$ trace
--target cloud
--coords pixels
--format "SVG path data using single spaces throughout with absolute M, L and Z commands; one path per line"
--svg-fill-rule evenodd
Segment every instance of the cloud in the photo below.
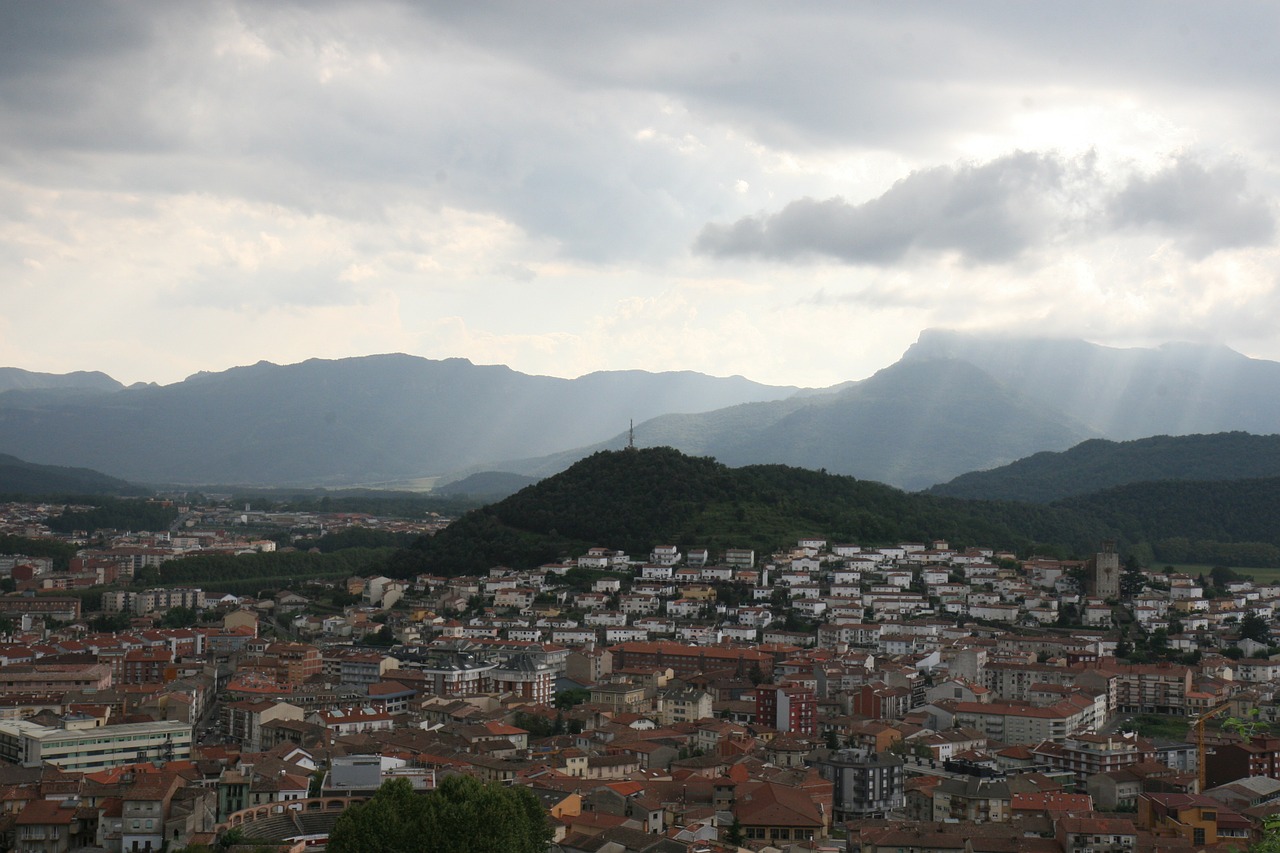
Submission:
M 775 214 L 743 218 L 730 225 L 706 225 L 696 240 L 695 251 L 716 256 L 752 256 L 785 260 L 821 255 L 850 263 L 881 265 L 893 264 L 908 255 L 953 252 L 972 263 L 1006 262 L 1050 238 L 1055 228 L 1072 218 L 1063 194 L 1092 168 L 1088 159 L 1066 160 L 1052 154 L 1018 152 L 981 165 L 941 166 L 911 173 L 879 196 L 861 204 L 852 204 L 842 198 L 796 200 Z
M 1187 156 L 1180 156 L 1169 167 L 1151 175 L 1133 175 L 1126 186 L 1110 200 L 1111 219 L 1119 227 L 1146 228 L 1175 239 L 1185 255 L 1200 258 L 1222 249 L 1270 244 L 1275 232 L 1275 216 L 1266 200 L 1248 192 L 1246 174 L 1240 166 L 1232 164 L 1207 167 Z
M 776 213 L 744 217 L 729 225 L 706 224 L 694 242 L 695 252 L 718 257 L 752 257 L 785 261 L 824 257 L 851 264 L 889 266 L 915 256 L 953 254 L 969 264 L 991 264 L 1012 261 L 1032 250 L 1050 245 L 1097 241 L 1113 228 L 1136 230 L 1171 239 L 1185 256 L 1198 260 L 1218 250 L 1270 244 L 1275 232 L 1275 216 L 1266 199 L 1248 192 L 1246 172 L 1237 164 L 1206 165 L 1190 154 L 1180 155 L 1171 166 L 1149 174 L 1131 173 L 1117 184 L 1097 168 L 1094 155 L 1070 159 L 1051 153 L 1016 152 L 980 165 L 940 166 L 913 172 L 876 197 L 856 205 L 840 197 L 818 200 L 806 197 L 790 203 Z
M 104 367 L 128 350 L 132 376 L 144 378 L 200 326 L 200 344 L 225 364 L 391 345 L 429 347 L 433 318 L 456 315 L 475 333 L 431 354 L 497 358 L 559 376 L 608 366 L 693 366 L 805 384 L 866 374 L 926 322 L 1040 322 L 1089 331 L 1097 316 L 1214 322 L 1227 304 L 1261 329 L 1272 315 L 1280 252 L 1270 251 L 1280 133 L 1257 118 L 1280 91 L 1280 57 L 1265 41 L 1280 23 L 1280 6 L 1167 5 L 1151 0 L 1015 7 L 1006 2 L 782 5 L 751 0 L 637 4 L 479 2 L 223 0 L 194 4 L 40 2 L 0 4 L 0 298 L 24 323 L 3 330 L 9 351 L 68 365 L 67 344 L 41 333 L 64 320 L 66 304 L 84 304 L 83 321 L 59 338 L 83 341 L 81 366 Z M 570 346 L 631 297 L 645 305 L 676 287 L 693 315 L 674 349 L 651 346 L 668 323 L 627 321 L 628 347 L 616 347 L 617 331 Z M 880 341 L 876 365 L 850 362 L 850 338 Z M 773 349 L 776 321 L 807 346 Z M 105 328 L 141 328 L 147 336 L 103 338 Z M 375 313 L 396 310 L 404 331 Z

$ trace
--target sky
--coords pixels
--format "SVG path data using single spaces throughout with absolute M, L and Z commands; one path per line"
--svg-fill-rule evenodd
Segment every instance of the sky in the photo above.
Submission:
M 0 365 L 43 371 L 102 370 L 124 382 L 174 382 L 201 370 L 392 352 L 505 364 L 525 373 L 571 377 L 606 369 L 689 370 L 783 385 L 823 386 L 863 377 L 894 362 L 925 328 L 1083 338 L 1111 346 L 1150 346 L 1174 340 L 1225 344 L 1253 357 L 1280 359 L 1277 208 L 1280 179 L 1280 52 L 1280 4 L 1217 2 L 928 3 L 582 2 L 64 2 L 0 3 Z

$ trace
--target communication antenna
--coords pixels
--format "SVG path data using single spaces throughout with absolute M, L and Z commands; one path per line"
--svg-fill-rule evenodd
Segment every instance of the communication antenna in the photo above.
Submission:
M 630 419 L 629 436 L 627 448 L 629 450 L 635 450 L 634 429 L 634 419 Z

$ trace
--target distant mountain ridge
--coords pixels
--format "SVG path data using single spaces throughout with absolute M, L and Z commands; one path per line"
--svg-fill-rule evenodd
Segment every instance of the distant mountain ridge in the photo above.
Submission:
M 636 443 L 644 447 L 671 447 L 690 455 L 713 457 L 727 465 L 778 464 L 822 470 L 915 490 L 978 468 L 994 467 L 1046 448 L 1063 450 L 1095 434 L 1059 412 L 1045 413 L 1040 406 L 1001 385 L 976 367 L 958 360 L 936 359 L 897 363 L 864 380 L 848 384 L 836 393 L 797 395 L 784 400 L 747 404 L 700 414 L 664 415 L 636 426 Z M 506 463 L 501 469 L 536 476 L 553 474 L 590 452 L 625 447 L 624 434 L 572 453 Z
M 600 372 L 569 380 L 522 374 L 503 366 L 477 366 L 462 358 L 437 361 L 396 354 L 278 366 L 265 362 L 215 373 L 200 373 L 174 385 L 123 387 L 101 374 L 83 374 L 62 384 L 24 372 L 11 374 L 9 390 L 0 391 L 0 450 L 39 463 L 91 467 L 134 482 L 299 487 L 445 483 L 493 470 L 539 479 L 555 473 L 597 450 L 625 447 L 632 420 L 638 446 L 667 446 L 734 465 L 783 464 L 856 476 L 915 491 L 1047 451 L 1063 451 L 1089 439 L 1130 440 L 1157 435 L 1243 431 L 1261 435 L 1280 432 L 1280 363 L 1247 358 L 1226 348 L 1177 343 L 1154 349 L 1115 349 L 1082 342 L 926 331 L 898 362 L 865 379 L 822 389 L 767 386 L 738 377 L 719 378 L 693 373 Z
M 1092 439 L 1063 452 L 1041 452 L 999 468 L 968 473 L 929 489 L 930 494 L 974 499 L 1026 501 L 1044 503 L 1136 483 L 1170 481 L 1225 481 L 1280 477 L 1280 435 L 1260 436 L 1239 432 L 1206 435 L 1170 436 L 1164 435 L 1124 442 Z
M 0 367 L 0 393 L 15 390 L 58 390 L 95 391 L 108 392 L 121 390 L 124 386 L 119 382 L 106 374 L 96 371 L 80 371 L 64 374 L 39 373 L 11 367 Z
M 975 365 L 1016 392 L 1075 419 L 1104 437 L 1120 441 L 1159 435 L 1180 435 L 1242 431 L 1258 434 L 1280 433 L 1280 363 L 1250 358 L 1223 346 L 1171 343 L 1152 349 L 1122 349 L 1095 345 L 1084 341 L 969 334 L 945 330 L 926 330 L 904 355 L 902 361 L 956 359 Z
M 651 374 L 640 371 L 600 372 L 572 380 L 522 374 L 503 366 L 477 366 L 464 359 L 433 360 L 395 354 L 278 366 L 265 362 L 216 373 L 200 373 L 174 385 L 137 387 L 69 398 L 47 389 L 0 392 L 0 450 L 37 462 L 91 466 L 134 481 L 173 483 L 239 483 L 249 485 L 354 485 L 428 475 L 502 459 L 546 454 L 596 442 L 637 421 L 668 412 L 709 410 L 744 402 L 787 397 L 799 389 L 761 385 L 740 377 L 718 378 L 690 372 Z

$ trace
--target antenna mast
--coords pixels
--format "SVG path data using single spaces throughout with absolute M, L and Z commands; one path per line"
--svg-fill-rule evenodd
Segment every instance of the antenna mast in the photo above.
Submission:
M 634 419 L 630 419 L 629 436 L 627 448 L 629 450 L 635 450 L 634 429 Z

